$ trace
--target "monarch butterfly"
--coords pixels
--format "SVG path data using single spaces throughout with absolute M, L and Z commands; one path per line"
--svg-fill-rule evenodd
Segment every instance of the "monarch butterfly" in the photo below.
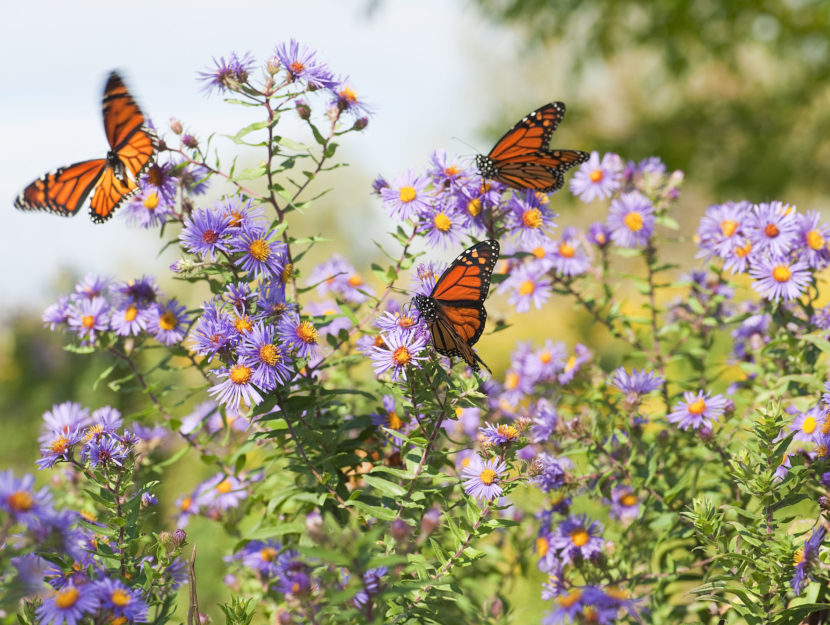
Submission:
M 564 174 L 569 168 L 587 161 L 590 155 L 585 152 L 573 150 L 549 150 L 548 145 L 552 135 L 564 117 L 566 108 L 563 102 L 552 102 L 530 113 L 517 123 L 498 141 L 486 157 L 480 154 L 476 156 L 475 162 L 481 176 L 494 179 L 509 186 L 519 189 L 528 189 L 549 193 L 559 189 L 564 184 Z
M 119 204 L 138 191 L 137 180 L 153 161 L 157 147 L 157 139 L 154 132 L 145 126 L 145 117 L 127 90 L 119 74 L 114 71 L 109 74 L 104 91 L 102 106 L 105 132 L 110 148 L 105 158 L 79 162 L 46 174 L 28 185 L 16 199 L 15 206 L 23 210 L 40 210 L 63 216 L 74 216 L 94 189 L 90 205 L 90 216 L 94 223 L 102 223 L 110 218 Z
M 438 279 L 429 296 L 415 295 L 413 299 L 414 304 L 428 325 L 436 352 L 449 357 L 460 357 L 476 372 L 480 370 L 479 363 L 491 371 L 472 348 L 481 336 L 485 325 L 487 314 L 483 304 L 489 291 L 491 276 L 499 255 L 500 247 L 498 240 L 485 240 L 470 247 L 459 255 Z

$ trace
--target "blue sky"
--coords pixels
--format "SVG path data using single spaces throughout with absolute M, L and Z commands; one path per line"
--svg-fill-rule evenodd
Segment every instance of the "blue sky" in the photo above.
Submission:
M 248 50 L 261 60 L 270 55 L 274 45 L 293 37 L 318 49 L 321 56 L 337 73 L 348 75 L 375 112 L 369 128 L 348 140 L 342 156 L 352 164 L 349 188 L 367 190 L 376 171 L 391 175 L 406 168 L 422 166 L 435 146 L 467 155 L 472 150 L 455 139 L 486 144 L 477 133 L 488 115 L 515 98 L 519 112 L 528 98 L 487 90 L 488 76 L 516 52 L 513 37 L 488 25 L 471 7 L 437 0 L 380 3 L 375 11 L 368 12 L 369 3 L 326 0 L 311 2 L 161 2 L 153 0 L 137 4 L 116 2 L 7 2 L 0 25 L 0 41 L 6 61 L 0 68 L 4 96 L 0 100 L 0 202 L 0 261 L 3 267 L 0 313 L 42 306 L 53 299 L 58 274 L 98 271 L 125 278 L 144 273 L 163 274 L 170 258 L 156 258 L 157 235 L 130 228 L 118 217 L 104 225 L 94 225 L 84 213 L 68 219 L 40 213 L 24 213 L 13 209 L 13 200 L 27 182 L 60 165 L 105 155 L 106 148 L 99 103 L 106 73 L 120 67 L 145 113 L 163 128 L 174 115 L 200 134 L 214 131 L 230 133 L 251 121 L 248 110 L 229 107 L 216 97 L 205 97 L 194 76 L 216 57 Z M 371 205 L 372 200 L 360 192 L 360 201 Z M 374 226 L 382 231 L 382 218 Z

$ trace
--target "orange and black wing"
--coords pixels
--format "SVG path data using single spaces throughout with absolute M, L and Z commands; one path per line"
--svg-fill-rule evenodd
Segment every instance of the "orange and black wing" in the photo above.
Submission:
M 119 179 L 111 167 L 107 167 L 101 177 L 90 202 L 90 216 L 93 222 L 102 223 L 108 220 L 121 202 L 135 194 L 138 190 L 137 184 L 129 178 Z
M 520 155 L 525 155 L 547 150 L 548 145 L 553 133 L 564 117 L 566 108 L 564 102 L 552 102 L 530 113 L 517 123 L 497 142 L 488 155 L 491 160 L 499 162 Z
M 499 255 L 500 247 L 497 240 L 485 240 L 467 249 L 458 256 L 436 282 L 431 295 L 434 300 L 443 305 L 470 305 L 481 304 L 486 298 L 489 291 L 491 276 Z
M 114 71 L 109 75 L 105 88 L 102 103 L 103 118 L 106 136 L 111 148 L 129 169 L 136 179 L 152 161 L 157 148 L 157 139 L 154 132 L 147 127 L 145 117 L 126 87 L 120 75 Z
M 37 210 L 50 212 L 62 216 L 71 216 L 76 214 L 104 172 L 110 173 L 105 159 L 97 159 L 76 163 L 47 174 L 28 185 L 14 202 L 16 207 L 23 210 Z

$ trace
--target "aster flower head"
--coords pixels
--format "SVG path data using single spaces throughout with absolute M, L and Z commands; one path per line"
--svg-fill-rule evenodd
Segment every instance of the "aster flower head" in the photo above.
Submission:
M 637 517 L 639 514 L 639 501 L 631 487 L 625 485 L 621 485 L 613 488 L 611 495 L 611 505 L 610 516 L 621 521 L 627 521 Z
M 293 37 L 289 42 L 278 45 L 275 49 L 275 55 L 279 64 L 286 72 L 291 81 L 307 85 L 310 89 L 315 89 L 328 87 L 333 88 L 337 83 L 333 75 L 326 65 L 317 59 L 317 52 L 305 45 L 301 46 Z
M 150 309 L 146 308 L 140 308 L 139 305 L 132 303 L 125 303 L 112 310 L 110 322 L 115 334 L 119 336 L 138 336 L 147 329 L 150 316 Z
M 638 192 L 630 192 L 615 198 L 611 203 L 607 220 L 607 225 L 611 232 L 611 239 L 616 245 L 627 248 L 638 247 L 644 247 L 648 242 L 654 230 L 655 221 L 654 216 L 654 209 L 648 198 Z
M 102 297 L 96 297 L 92 299 L 83 299 L 71 306 L 68 324 L 78 335 L 84 343 L 94 344 L 99 334 L 110 330 L 110 304 Z
M 611 374 L 609 381 L 613 386 L 625 394 L 626 398 L 626 405 L 630 407 L 636 406 L 644 395 L 660 388 L 664 381 L 664 379 L 653 372 L 648 371 L 644 368 L 640 370 L 632 369 L 630 374 L 621 366 Z
M 795 208 L 777 201 L 766 203 L 761 203 L 753 206 L 746 228 L 746 235 L 752 243 L 754 249 L 761 253 L 767 253 L 773 256 L 780 258 L 786 255 L 798 241 L 798 225 Z
M 808 265 L 803 261 L 790 261 L 783 258 L 762 258 L 752 265 L 749 273 L 753 279 L 752 288 L 766 299 L 772 301 L 796 299 L 803 294 L 812 277 Z
M 157 341 L 165 345 L 170 346 L 179 343 L 184 339 L 189 318 L 184 305 L 178 303 L 177 298 L 171 298 L 167 302 L 158 304 L 150 309 L 147 324 L 147 329 Z
M 524 264 L 514 271 L 512 275 L 500 285 L 500 290 L 509 290 L 508 302 L 515 307 L 517 312 L 524 313 L 530 310 L 531 305 L 537 309 L 541 309 L 543 305 L 552 295 L 552 288 L 551 281 L 542 273 L 528 264 Z
M 241 364 L 253 369 L 252 380 L 257 387 L 264 392 L 268 392 L 286 383 L 293 377 L 293 373 L 286 364 L 287 356 L 281 346 L 275 343 L 275 337 L 276 331 L 274 326 L 258 323 L 244 338 L 237 349 Z
M 204 311 L 194 325 L 191 335 L 190 347 L 199 355 L 212 358 L 220 351 L 234 346 L 238 340 L 237 333 L 230 315 L 215 302 L 205 302 Z
M 229 244 L 226 235 L 232 219 L 230 214 L 211 209 L 200 208 L 185 219 L 184 226 L 179 236 L 182 245 L 191 253 L 200 255 L 203 260 L 214 261 L 217 253 L 230 253 Z
M 568 227 L 563 230 L 561 239 L 554 242 L 554 250 L 550 257 L 553 269 L 558 275 L 567 276 L 575 276 L 585 274 L 590 266 L 590 259 L 583 246 L 581 237 L 575 228 Z
M 543 452 L 538 455 L 534 462 L 534 469 L 535 475 L 531 480 L 541 491 L 546 493 L 558 490 L 564 486 L 566 477 L 568 473 L 574 466 L 572 461 L 566 457 L 557 457 Z
M 230 242 L 230 250 L 241 255 L 234 263 L 258 278 L 275 278 L 281 276 L 284 269 L 284 260 L 285 244 L 277 239 L 276 231 L 267 231 L 264 227 L 256 225 L 241 228 L 236 232 Z
M 372 423 L 381 428 L 398 432 L 405 432 L 408 427 L 409 423 L 400 417 L 396 408 L 396 402 L 394 396 L 387 394 L 382 397 L 383 411 L 371 415 Z M 384 436 L 391 437 L 391 442 L 397 446 L 401 445 L 402 439 L 384 431 Z
M 405 221 L 428 209 L 431 201 L 426 191 L 428 184 L 428 179 L 417 175 L 413 170 L 409 170 L 394 179 L 389 186 L 380 189 L 381 198 L 385 206 L 392 216 L 396 216 Z
M 744 235 L 751 216 L 751 206 L 749 202 L 728 202 L 723 204 L 710 206 L 706 211 L 700 223 L 697 234 L 699 248 L 698 257 L 710 258 L 714 256 L 726 256 L 734 247 L 735 243 L 740 241 Z
M 170 162 L 161 163 L 157 161 L 150 165 L 140 179 L 139 184 L 143 192 L 150 193 L 155 193 L 161 201 L 169 205 L 173 204 L 176 198 L 177 184 L 176 175 L 174 169 L 174 164 Z
M 419 369 L 422 361 L 427 358 L 425 352 L 426 338 L 420 333 L 397 330 L 388 333 L 383 336 L 383 345 L 370 347 L 369 354 L 376 375 L 381 375 L 390 371 L 392 379 L 396 381 L 399 377 L 405 380 L 407 367 L 412 366 Z
M 150 187 L 141 187 L 136 195 L 131 198 L 122 213 L 123 218 L 131 225 L 146 229 L 156 228 L 166 223 L 168 216 L 173 215 L 174 200 L 161 195 Z
M 668 421 L 683 430 L 707 428 L 711 430 L 714 422 L 724 413 L 727 403 L 726 398 L 720 394 L 712 395 L 701 390 L 696 393 L 690 392 L 684 392 L 684 399 L 675 404 L 673 411 L 667 417 Z
M 33 527 L 40 523 L 42 518 L 51 508 L 51 496 L 47 487 L 38 490 L 34 490 L 34 477 L 30 474 L 24 475 L 21 479 L 16 478 L 11 470 L 0 472 L 0 510 L 4 511 L 14 522 L 21 523 L 29 527 Z
M 495 446 L 503 447 L 519 441 L 521 437 L 519 430 L 514 425 L 508 424 L 497 424 L 487 423 L 485 426 L 479 429 L 479 440 L 484 448 L 489 448 Z
M 109 276 L 103 276 L 89 272 L 75 287 L 74 292 L 71 297 L 72 301 L 91 300 L 98 298 L 105 298 L 113 279 Z
M 788 430 L 795 433 L 794 440 L 806 442 L 812 442 L 820 432 L 820 428 L 825 419 L 824 412 L 819 404 L 804 412 L 798 412 L 793 420 L 788 426 Z
M 262 221 L 265 216 L 265 212 L 261 204 L 256 204 L 250 199 L 244 200 L 241 195 L 237 195 L 228 196 L 213 204 L 213 209 L 223 215 L 230 217 L 229 229 L 231 234 L 237 229 L 262 227 Z
M 820 214 L 816 211 L 810 211 L 805 214 L 797 214 L 798 238 L 800 248 L 804 254 L 804 259 L 809 266 L 814 269 L 822 269 L 830 263 L 830 251 L 827 244 L 830 239 L 830 225 L 822 222 Z
M 87 460 L 92 467 L 97 467 L 100 465 L 114 465 L 121 467 L 127 456 L 127 451 L 118 439 L 108 435 L 92 438 L 85 445 L 82 453 L 82 457 Z
M 599 521 L 589 521 L 585 515 L 576 515 L 566 519 L 557 526 L 551 537 L 550 542 L 551 549 L 555 551 L 563 562 L 569 564 L 579 559 L 589 560 L 600 555 L 604 541 L 601 536 L 603 528 Z
M 71 304 L 68 296 L 62 294 L 57 302 L 47 307 L 42 316 L 42 321 L 53 331 L 60 326 L 67 326 L 71 315 Z
M 560 385 L 565 385 L 570 383 L 579 371 L 582 365 L 590 361 L 593 355 L 590 349 L 578 342 L 574 348 L 574 352 L 565 363 L 562 372 L 557 376 L 557 380 Z
M 217 401 L 236 411 L 242 401 L 250 407 L 261 403 L 262 397 L 253 384 L 253 378 L 254 370 L 240 361 L 215 373 L 225 380 L 213 386 L 208 390 L 209 394 L 216 396 Z
M 63 433 L 68 433 L 77 429 L 84 429 L 91 423 L 89 410 L 78 403 L 69 401 L 54 405 L 47 411 L 43 415 L 43 423 L 41 431 L 41 435 L 38 440 L 43 444 L 53 439 L 56 434 Z
M 106 578 L 93 582 L 100 601 L 100 607 L 110 613 L 117 618 L 123 618 L 130 622 L 147 622 L 148 606 L 138 589 L 130 589 L 120 581 L 114 579 Z
M 375 596 L 380 592 L 383 578 L 388 573 L 388 568 L 384 566 L 367 570 L 362 575 L 363 588 L 357 592 L 353 598 L 353 603 L 359 607 L 367 605 L 371 597 Z
M 729 247 L 723 252 L 724 264 L 723 268 L 733 274 L 746 272 L 754 258 L 758 256 L 752 240 L 749 237 L 739 236 L 736 240 L 731 242 Z
M 558 415 L 555 406 L 545 398 L 541 398 L 536 402 L 531 413 L 532 417 L 532 424 L 530 428 L 530 441 L 534 443 L 543 443 L 549 440 L 555 431 L 558 421 Z
M 410 310 L 405 311 L 401 310 L 396 312 L 384 311 L 375 321 L 375 325 L 381 332 L 385 333 L 397 330 L 408 332 L 418 331 L 419 327 L 423 326 L 423 322 L 418 318 L 417 313 Z
M 277 577 L 282 569 L 282 560 L 278 557 L 282 547 L 281 543 L 272 539 L 264 541 L 251 541 L 245 545 L 242 549 L 233 556 L 233 559 L 239 560 L 246 566 L 254 570 L 266 579 L 272 579 Z
M 331 293 L 350 303 L 358 304 L 366 301 L 373 293 L 373 289 L 365 284 L 362 277 L 351 264 L 338 254 L 334 254 L 331 258 L 314 268 L 309 276 L 308 283 L 316 286 L 316 291 L 319 296 L 323 297 Z
M 227 60 L 223 57 L 213 59 L 214 67 L 198 73 L 199 80 L 203 82 L 203 90 L 208 93 L 214 90 L 222 92 L 237 90 L 248 80 L 249 74 L 255 62 L 250 53 L 246 53 L 240 57 L 236 52 L 232 52 Z
M 608 228 L 604 222 L 593 222 L 589 227 L 587 237 L 590 242 L 601 249 L 605 248 L 611 240 L 611 234 Z
M 590 154 L 589 159 L 578 168 L 572 177 L 570 183 L 570 189 L 582 202 L 590 202 L 608 197 L 620 188 L 622 183 L 623 161 L 617 154 L 607 153 L 600 159 L 599 152 L 595 151 Z
M 336 84 L 331 87 L 331 91 L 333 95 L 331 102 L 331 106 L 341 113 L 349 113 L 359 118 L 370 115 L 370 110 L 364 101 L 358 94 L 348 77 L 337 80 Z
M 430 296 L 434 288 L 436 283 L 447 267 L 445 263 L 438 263 L 430 261 L 430 262 L 417 264 L 416 273 L 412 281 L 413 287 L 411 293 L 426 296 Z
M 434 184 L 437 188 L 442 188 L 455 187 L 464 181 L 467 175 L 463 167 L 454 160 L 450 159 L 444 149 L 436 149 L 430 158 L 430 167 L 428 173 Z
M 42 604 L 35 610 L 39 623 L 55 625 L 77 625 L 86 617 L 94 613 L 99 606 L 99 598 L 93 585 L 89 584 L 79 585 L 65 585 L 44 599 Z
M 318 329 L 309 321 L 302 321 L 296 312 L 289 312 L 281 317 L 277 325 L 277 334 L 287 349 L 291 349 L 296 350 L 297 355 L 301 358 L 309 358 L 317 354 L 319 349 L 318 338 Z
M 537 191 L 528 190 L 523 193 L 513 195 L 508 206 L 508 224 L 512 232 L 518 236 L 519 242 L 536 245 L 548 237 L 547 232 L 555 228 L 554 220 L 557 216 L 550 208 L 549 204 L 550 200 L 549 196 Z
M 501 481 L 508 468 L 506 463 L 495 457 L 485 461 L 477 454 L 473 454 L 462 472 L 465 492 L 474 498 L 485 501 L 490 501 L 501 496 L 503 492 Z
M 804 548 L 796 553 L 794 557 L 795 571 L 791 584 L 796 596 L 800 595 L 806 585 L 807 585 L 810 572 L 815 565 L 817 564 L 821 545 L 824 539 L 826 532 L 825 528 L 820 525 L 813 532 L 810 537 L 805 543 Z
M 419 230 L 425 233 L 425 239 L 429 246 L 435 248 L 440 247 L 444 249 L 448 247 L 455 247 L 460 241 L 464 233 L 464 218 L 457 211 L 454 204 L 441 201 L 434 201 L 429 207 L 421 211 L 418 216 Z
M 632 610 L 632 600 L 624 597 L 618 592 L 613 593 L 607 592 L 595 586 L 572 587 L 568 592 L 563 592 L 554 598 L 554 610 L 541 621 L 541 625 L 559 625 L 567 620 L 573 623 L 594 623 L 598 625 L 611 625 L 617 622 L 620 609 Z

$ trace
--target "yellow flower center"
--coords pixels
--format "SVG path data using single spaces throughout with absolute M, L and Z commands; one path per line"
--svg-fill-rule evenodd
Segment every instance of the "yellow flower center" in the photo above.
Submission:
M 227 494 L 231 490 L 232 486 L 230 480 L 225 479 L 216 486 L 217 491 L 223 494 Z
M 635 495 L 630 493 L 620 498 L 620 503 L 624 506 L 629 507 L 633 506 L 637 503 L 637 499 Z
M 482 207 L 481 199 L 475 198 L 469 200 L 466 207 L 467 212 L 473 217 L 477 216 L 481 213 Z
M 542 247 L 540 246 L 535 248 L 534 248 L 531 253 L 538 259 L 540 259 L 545 258 L 546 254 L 546 250 Z
M 66 452 L 68 448 L 68 438 L 65 436 L 60 436 L 51 442 L 49 447 L 52 452 L 56 454 L 62 454 Z
M 722 234 L 725 237 L 732 237 L 735 233 L 739 225 L 738 221 L 730 220 L 723 220 L 720 225 Z
M 122 616 L 118 616 L 120 617 L 115 617 L 108 621 L 108 625 L 124 625 L 128 622 L 127 621 L 126 617 Z
M 830 434 L 830 419 L 828 419 L 826 415 L 825 418 L 821 421 L 821 426 L 820 430 L 822 434 Z
M 451 227 L 452 223 L 449 217 L 442 212 L 436 215 L 433 220 L 435 226 L 439 231 L 443 232 L 447 232 Z
M 765 235 L 770 238 L 774 238 L 778 236 L 780 232 L 776 224 L 770 223 L 765 226 L 764 231 Z
M 636 211 L 631 211 L 626 214 L 623 221 L 626 227 L 630 230 L 634 232 L 638 232 L 642 229 L 643 225 L 643 215 Z
M 551 362 L 552 358 L 552 355 L 548 350 L 544 351 L 539 355 L 539 359 L 542 363 L 547 364 Z
M 128 322 L 134 321 L 137 317 L 138 311 L 137 306 L 131 305 L 125 310 L 124 315 L 124 320 Z
M 271 344 L 266 344 L 261 347 L 259 351 L 259 356 L 261 361 L 269 366 L 274 366 L 277 362 L 281 360 L 281 354 L 275 345 Z
M 538 537 L 536 540 L 536 548 L 537 554 L 541 557 L 545 556 L 548 551 L 549 547 L 549 541 L 544 537 Z
M 127 606 L 130 604 L 131 598 L 129 594 L 125 590 L 116 588 L 112 593 L 111 596 L 112 603 L 116 606 L 121 607 Z
M 149 211 L 153 211 L 159 204 L 159 200 L 158 195 L 154 192 L 149 193 L 143 202 L 144 207 L 148 209 Z
M 74 606 L 78 601 L 80 594 L 78 590 L 72 586 L 57 593 L 55 600 L 56 607 L 60 609 L 66 609 Z
M 307 344 L 313 344 L 317 343 L 317 330 L 310 321 L 304 321 L 299 324 L 296 332 L 299 339 Z
M 821 459 L 825 458 L 828 454 L 828 448 L 826 444 L 819 444 L 815 450 L 817 457 Z
M 485 468 L 480 474 L 480 480 L 483 484 L 487 485 L 491 485 L 495 480 L 497 475 L 495 471 L 489 468 Z
M 739 258 L 743 258 L 747 256 L 751 252 L 752 248 L 751 242 L 747 241 L 744 246 L 740 246 L 735 248 L 735 253 Z
M 561 242 L 559 246 L 559 252 L 560 256 L 567 258 L 573 258 L 575 254 L 574 248 L 569 244 L 565 242 Z
M 699 415 L 703 413 L 706 409 L 706 404 L 703 398 L 700 398 L 687 406 L 688 412 L 693 415 Z
M 812 230 L 807 233 L 806 238 L 807 243 L 810 248 L 817 251 L 823 249 L 825 246 L 825 239 L 821 232 L 816 230 Z
M 408 203 L 413 201 L 417 196 L 417 191 L 412 187 L 410 186 L 400 187 L 399 193 L 399 197 L 401 202 Z
M 458 175 L 460 171 L 460 170 L 457 166 L 453 165 L 452 165 L 445 168 L 444 172 L 446 176 L 451 177 Z
M 816 429 L 818 424 L 815 418 L 811 417 L 806 417 L 802 425 L 802 431 L 808 434 L 812 434 Z
M 562 595 L 556 598 L 557 603 L 563 607 L 567 608 L 572 606 L 580 600 L 583 592 L 579 589 L 575 589 L 567 595 Z
M 26 491 L 16 491 L 6 498 L 7 503 L 11 509 L 20 512 L 26 512 L 32 509 L 34 504 L 34 500 L 30 493 Z
M 92 329 L 95 324 L 95 319 L 93 315 L 84 315 L 81 320 L 83 326 L 88 329 Z
M 386 419 L 387 427 L 391 429 L 398 430 L 402 428 L 404 424 L 402 420 L 398 416 L 395 411 L 391 411 L 387 413 Z
M 231 368 L 229 375 L 229 379 L 235 384 L 239 385 L 246 384 L 250 381 L 252 373 L 250 368 L 241 364 L 234 364 Z
M 532 208 L 523 212 L 522 219 L 523 224 L 526 228 L 537 229 L 542 225 L 542 214 L 540 210 L 536 208 Z
M 582 620 L 586 623 L 590 624 L 599 622 L 599 613 L 596 607 L 589 605 L 585 605 L 582 610 Z
M 171 310 L 166 310 L 159 318 L 158 326 L 163 330 L 169 331 L 175 329 L 179 324 L 178 320 L 176 316 Z
M 793 564 L 796 565 L 800 564 L 803 560 L 804 556 L 804 552 L 803 548 L 799 549 L 795 552 L 793 560 Z
M 264 238 L 258 238 L 249 243 L 248 250 L 251 256 L 256 260 L 261 262 L 266 260 L 269 258 L 271 251 L 269 244 Z
M 409 350 L 406 346 L 401 346 L 396 348 L 392 356 L 393 362 L 398 366 L 405 366 L 413 359 Z
M 792 273 L 787 265 L 778 265 L 773 268 L 772 272 L 772 276 L 774 280 L 780 283 L 787 282 L 791 277 Z
M 305 68 L 303 64 L 298 61 L 296 61 L 290 64 L 290 70 L 292 74 L 297 75 L 303 72 Z
M 187 496 L 181 501 L 180 506 L 181 510 L 186 512 L 191 506 L 193 501 L 191 497 Z
M 518 385 L 520 380 L 518 373 L 510 371 L 506 374 L 505 379 L 505 387 L 507 390 L 511 390 L 515 389 Z
M 564 372 L 570 372 L 576 365 L 576 359 L 575 355 L 571 355 L 568 360 L 564 368 Z
M 525 280 L 520 284 L 519 289 L 519 296 L 525 296 L 534 293 L 536 287 L 535 283 L 531 280 Z
M 514 426 L 505 424 L 500 424 L 497 428 L 497 432 L 502 436 L 509 440 L 513 440 L 518 439 L 519 435 L 518 429 Z
M 239 227 L 244 219 L 244 215 L 240 212 L 231 210 L 228 214 L 231 219 L 229 226 L 232 227 Z
M 415 321 L 413 317 L 405 316 L 400 316 L 397 321 L 398 326 L 403 329 L 408 329 L 414 325 Z
M 604 175 L 603 171 L 601 169 L 597 169 L 592 171 L 589 175 L 591 182 L 596 183 L 600 182 L 603 179 Z
M 269 547 L 265 547 L 260 550 L 260 556 L 262 561 L 269 562 L 273 561 L 276 556 L 277 552 L 275 548 Z
M 354 274 L 349 277 L 347 281 L 350 286 L 356 288 L 363 285 L 363 281 L 360 275 Z
M 253 325 L 251 319 L 247 315 L 234 319 L 234 326 L 237 331 L 241 334 L 246 334 L 252 329 Z
M 340 97 L 348 101 L 353 103 L 357 102 L 357 95 L 355 91 L 349 86 L 345 86 L 339 93 Z
M 571 532 L 570 537 L 574 545 L 578 547 L 582 547 L 588 543 L 590 536 L 588 532 L 583 528 L 579 528 Z
M 283 284 L 287 284 L 292 277 L 294 269 L 293 263 L 287 263 L 284 268 L 280 275 L 280 279 Z

